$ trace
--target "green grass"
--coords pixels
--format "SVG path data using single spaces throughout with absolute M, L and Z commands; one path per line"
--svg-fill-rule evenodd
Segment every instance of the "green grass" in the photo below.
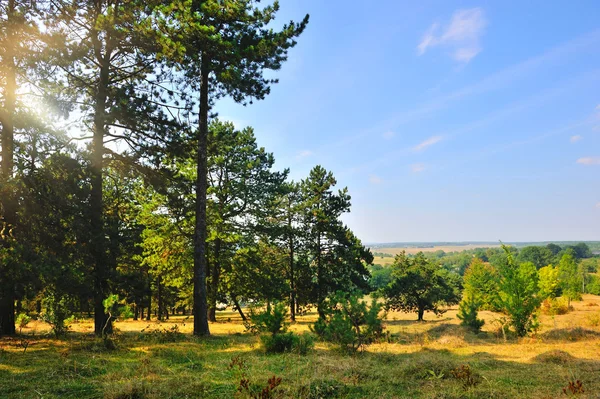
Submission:
M 241 333 L 240 322 L 227 313 L 211 327 L 214 335 L 209 338 L 195 338 L 188 333 L 189 324 L 180 328 L 187 333 L 167 337 L 165 343 L 159 332 L 150 336 L 139 332 L 148 322 L 123 322 L 116 325 L 121 330 L 116 339 L 117 350 L 105 350 L 102 342 L 89 334 L 87 324 L 76 325 L 65 340 L 45 338 L 41 326 L 30 328 L 25 338 L 0 338 L 0 398 L 113 398 L 222 398 L 251 397 L 245 392 L 239 393 L 240 380 L 247 379 L 251 390 L 260 393 L 271 376 L 281 377 L 281 384 L 274 391 L 273 398 L 549 398 L 567 397 L 561 392 L 571 381 L 582 380 L 585 390 L 578 398 L 597 398 L 600 393 L 600 331 L 588 325 L 569 325 L 574 320 L 585 323 L 587 313 L 599 311 L 588 303 L 599 298 L 589 296 L 573 312 L 561 319 L 542 319 L 546 327 L 537 337 L 504 342 L 489 322 L 483 334 L 475 335 L 458 326 L 452 310 L 439 320 L 429 315 L 429 322 L 416 323 L 413 315 L 393 314 L 388 320 L 391 341 L 372 345 L 366 351 L 352 356 L 341 353 L 328 344 L 320 343 L 306 356 L 291 354 L 269 355 L 264 352 L 257 337 Z M 455 376 L 457 370 L 467 364 L 473 375 L 469 381 Z M 306 316 L 306 320 L 292 326 L 292 330 L 303 331 L 313 316 Z M 175 318 L 168 324 L 149 323 L 155 328 L 163 328 L 183 320 Z M 24 340 L 29 342 L 27 349 L 22 348 Z

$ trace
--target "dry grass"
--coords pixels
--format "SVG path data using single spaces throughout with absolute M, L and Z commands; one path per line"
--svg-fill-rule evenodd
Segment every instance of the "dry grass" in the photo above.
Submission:
M 501 246 L 498 244 L 490 244 L 483 245 L 469 244 L 465 245 L 445 246 L 422 247 L 414 246 L 416 247 L 400 248 L 376 248 L 371 251 L 385 253 L 395 255 L 400 253 L 405 250 L 407 254 L 415 254 L 419 252 L 435 252 L 439 250 L 442 250 L 447 253 L 452 252 L 460 252 L 466 250 L 470 250 L 478 248 L 495 248 Z M 376 256 L 376 261 L 373 263 L 379 263 L 378 260 L 382 258 Z
M 450 309 L 441 318 L 427 313 L 425 322 L 415 322 L 416 315 L 392 312 L 388 317 L 389 340 L 369 346 L 366 352 L 355 356 L 344 355 L 326 343 L 317 343 L 315 350 L 306 356 L 288 354 L 267 356 L 260 347 L 258 338 L 245 334 L 238 313 L 219 312 L 219 322 L 211 324 L 212 338 L 192 338 L 190 320 L 179 316 L 163 323 L 140 321 L 118 322 L 117 351 L 106 351 L 101 342 L 90 335 L 92 326 L 90 320 L 75 324 L 67 340 L 55 340 L 44 335 L 49 328 L 36 321 L 23 332 L 30 345 L 24 352 L 21 338 L 0 338 L 0 398 L 230 398 L 235 397 L 240 378 L 248 378 L 254 390 L 264 387 L 269 377 L 275 375 L 283 379 L 278 391 L 283 398 L 517 398 L 554 398 L 562 396 L 562 390 L 570 381 L 581 380 L 586 390 L 579 398 L 597 398 L 600 393 L 600 329 L 589 325 L 589 317 L 597 312 L 600 297 L 585 295 L 583 301 L 574 303 L 574 311 L 566 315 L 541 317 L 542 327 L 536 336 L 520 339 L 510 337 L 505 343 L 493 321 L 499 316 L 489 312 L 480 312 L 486 323 L 481 334 L 473 334 L 459 325 L 455 309 Z M 184 334 L 174 342 L 160 343 L 139 332 L 145 329 L 167 329 L 176 324 Z M 464 365 L 468 365 L 476 385 L 467 389 L 452 375 Z M 310 314 L 302 317 L 290 329 L 299 332 L 306 331 L 317 316 Z M 229 367 L 234 357 L 243 358 L 244 368 Z

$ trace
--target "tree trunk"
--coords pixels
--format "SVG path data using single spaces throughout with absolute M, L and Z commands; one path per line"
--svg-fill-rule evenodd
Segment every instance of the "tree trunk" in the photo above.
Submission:
M 216 309 L 220 276 L 220 253 L 222 241 L 218 237 L 215 241 L 214 258 L 212 263 L 211 274 L 210 284 L 208 288 L 209 292 L 209 298 L 210 302 L 208 312 L 208 320 L 211 322 L 216 322 Z
M 102 55 L 103 47 L 98 36 L 99 32 L 93 32 L 92 39 L 98 58 L 100 66 L 100 75 L 95 98 L 94 121 L 94 128 L 92 142 L 91 169 L 90 218 L 91 244 L 91 250 L 94 280 L 94 303 L 95 317 L 94 330 L 96 335 L 102 335 L 103 331 L 108 334 L 112 333 L 112 322 L 105 312 L 103 301 L 109 293 L 107 264 L 103 214 L 103 164 L 104 148 L 103 143 L 106 131 L 106 106 L 109 82 L 109 51 Z
M 243 321 L 246 321 L 247 319 L 244 313 L 243 312 L 241 307 L 236 297 L 237 296 L 232 295 L 232 299 L 235 307 Z
M 418 321 L 423 321 L 424 311 L 425 311 L 424 308 L 420 307 L 419 306 L 418 313 Z
M 290 232 L 289 238 L 288 236 L 290 259 L 289 258 L 290 276 L 290 315 L 291 321 L 296 321 L 296 314 L 295 310 L 296 298 L 295 275 L 294 270 L 294 247 L 293 236 Z M 292 227 L 291 212 L 291 208 L 288 212 L 288 228 L 291 229 Z
M 210 334 L 207 315 L 206 268 L 206 247 L 207 225 L 206 215 L 207 195 L 207 158 L 208 124 L 209 100 L 208 96 L 209 72 L 209 60 L 206 54 L 202 54 L 201 61 L 200 112 L 200 119 L 198 137 L 197 162 L 196 203 L 196 215 L 194 241 L 194 335 L 206 336 Z
M 2 67 L 5 71 L 5 98 L 4 111 L 0 110 L 0 123 L 2 127 L 2 135 L 1 139 L 2 149 L 2 164 L 0 181 L 4 186 L 6 191 L 0 193 L 4 210 L 4 226 L 0 226 L 0 230 L 8 237 L 0 237 L 2 240 L 6 239 L 8 247 L 16 222 L 16 215 L 15 194 L 9 183 L 13 176 L 14 148 L 14 116 L 16 108 L 16 91 L 17 87 L 16 76 L 16 68 L 13 49 L 15 43 L 14 32 L 10 26 L 14 26 L 14 15 L 16 11 L 15 0 L 9 0 L 7 10 L 7 17 L 9 29 L 7 37 L 7 47 Z M 16 334 L 14 305 L 15 299 L 15 283 L 12 278 L 13 273 L 8 272 L 2 278 L 0 289 L 0 335 L 12 335 Z M 14 261 L 4 266 L 10 269 L 15 267 Z
M 163 301 L 162 288 L 161 278 L 159 276 L 157 279 L 157 292 L 158 306 L 157 317 L 159 321 L 163 320 L 164 311 L 163 307 L 164 307 Z

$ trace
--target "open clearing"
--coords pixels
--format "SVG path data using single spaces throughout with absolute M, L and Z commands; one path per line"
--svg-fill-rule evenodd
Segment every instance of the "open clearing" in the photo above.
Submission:
M 541 316 L 542 327 L 536 336 L 520 339 L 511 337 L 505 342 L 494 320 L 500 316 L 487 311 L 479 313 L 486 321 L 483 333 L 476 335 L 468 332 L 458 325 L 455 309 L 451 309 L 440 318 L 428 313 L 424 323 L 415 322 L 415 314 L 389 313 L 387 324 L 390 341 L 369 346 L 365 352 L 352 356 L 341 353 L 333 346 L 318 342 L 315 349 L 305 357 L 294 354 L 266 355 L 260 346 L 259 339 L 246 333 L 237 313 L 219 311 L 219 322 L 211 324 L 212 337 L 203 339 L 190 336 L 192 324 L 180 315 L 165 322 L 128 321 L 115 323 L 119 331 L 116 350 L 107 351 L 99 340 L 90 335 L 93 326 L 87 321 L 75 324 L 67 339 L 57 340 L 44 336 L 49 327 L 36 321 L 23 331 L 24 338 L 0 338 L 0 398 L 221 398 L 248 397 L 236 393 L 241 379 L 248 378 L 252 390 L 260 391 L 272 375 L 283 378 L 274 398 L 516 398 L 552 398 L 565 397 L 562 391 L 572 381 L 581 380 L 585 391 L 578 398 L 597 398 L 600 392 L 600 297 L 585 295 L 583 301 L 574 303 L 575 310 L 567 315 Z M 452 372 L 467 364 L 473 372 L 473 385 L 454 377 Z M 291 326 L 292 331 L 306 331 L 316 316 L 310 313 Z M 183 334 L 147 331 L 171 329 L 175 324 Z
M 467 244 L 465 245 L 441 246 L 417 247 L 419 246 L 402 248 L 403 247 L 381 248 L 372 248 L 371 250 L 374 252 L 387 253 L 387 254 L 396 255 L 404 251 L 408 254 L 415 254 L 419 252 L 435 252 L 441 250 L 447 253 L 452 252 L 460 252 L 466 250 L 470 250 L 478 248 L 491 248 L 500 247 L 500 244 L 483 244 L 479 245 L 475 244 Z

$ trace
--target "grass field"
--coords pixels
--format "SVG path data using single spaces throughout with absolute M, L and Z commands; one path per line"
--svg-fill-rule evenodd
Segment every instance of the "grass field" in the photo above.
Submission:
M 247 378 L 251 389 L 259 395 L 271 376 L 281 377 L 281 383 L 270 397 L 297 398 L 561 398 L 570 381 L 582 380 L 585 392 L 575 395 L 580 398 L 599 398 L 600 391 L 600 297 L 586 295 L 582 302 L 574 303 L 575 310 L 567 315 L 541 317 L 542 326 L 537 336 L 520 339 L 509 337 L 506 343 L 493 320 L 499 316 L 489 312 L 480 313 L 486 321 L 483 333 L 476 335 L 468 332 L 458 325 L 454 308 L 439 318 L 427 313 L 426 322 L 418 323 L 414 314 L 392 313 L 388 315 L 387 328 L 391 335 L 388 342 L 370 345 L 365 352 L 351 356 L 341 353 L 332 345 L 320 343 L 306 357 L 294 354 L 266 355 L 260 346 L 258 338 L 245 333 L 237 313 L 219 312 L 219 322 L 211 324 L 212 337 L 203 339 L 191 337 L 191 323 L 179 315 L 164 323 L 135 321 L 117 322 L 117 350 L 106 350 L 102 342 L 89 334 L 93 325 L 88 321 L 76 323 L 66 339 L 58 340 L 47 337 L 48 326 L 35 322 L 25 329 L 21 337 L 0 339 L 0 398 L 219 398 L 252 397 L 237 392 L 241 380 Z M 290 328 L 295 331 L 306 331 L 316 315 L 308 314 Z M 454 377 L 453 372 L 466 364 L 472 372 L 470 379 Z M 168 330 L 176 325 L 183 335 L 148 331 Z

